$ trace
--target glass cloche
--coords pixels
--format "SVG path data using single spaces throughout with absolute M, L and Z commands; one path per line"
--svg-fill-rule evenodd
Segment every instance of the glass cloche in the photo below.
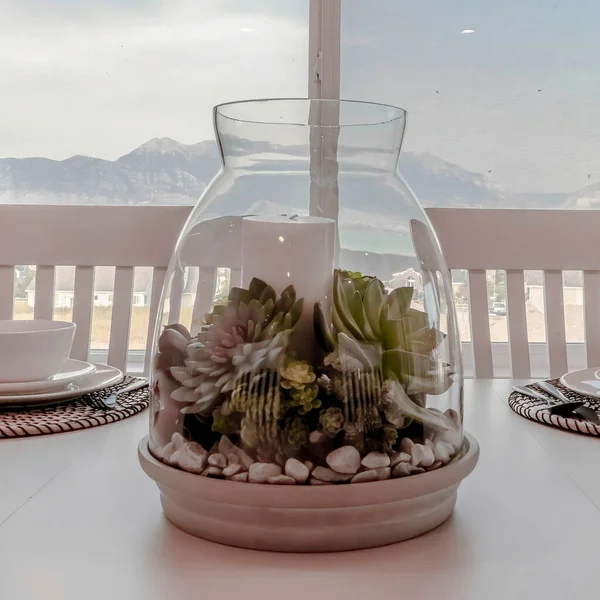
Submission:
M 462 421 L 463 374 L 451 284 L 446 264 L 429 220 L 398 171 L 397 164 L 406 122 L 406 111 L 392 106 L 351 101 L 280 99 L 226 103 L 214 109 L 215 128 L 223 164 L 185 224 L 169 265 L 155 336 L 151 381 L 151 415 L 149 450 L 162 463 L 199 476 L 254 483 L 299 485 L 348 484 L 405 477 L 444 467 L 458 457 L 463 446 Z

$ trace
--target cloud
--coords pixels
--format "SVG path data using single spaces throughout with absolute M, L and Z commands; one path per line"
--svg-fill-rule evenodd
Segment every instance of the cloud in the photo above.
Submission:
M 26 0 L 22 3 L 9 2 L 10 27 L 5 27 L 0 36 L 0 77 L 3 93 L 0 97 L 0 156 L 23 156 L 40 155 L 61 159 L 74 154 L 86 154 L 113 159 L 152 137 L 168 136 L 190 143 L 212 137 L 212 105 L 224 101 L 251 97 L 307 95 L 307 16 L 283 9 L 272 3 L 263 12 L 252 10 L 248 2 L 187 1 L 142 1 L 77 3 L 73 0 Z

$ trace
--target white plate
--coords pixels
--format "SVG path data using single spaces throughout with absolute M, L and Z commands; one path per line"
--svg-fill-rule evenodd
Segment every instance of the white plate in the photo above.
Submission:
M 591 368 L 589 369 L 584 369 L 571 372 L 564 375 L 560 378 L 560 382 L 569 389 L 583 395 L 596 398 L 600 398 L 600 381 L 596 376 L 597 368 Z
M 26 405 L 47 404 L 51 402 L 55 402 L 72 399 L 107 387 L 116 383 L 123 379 L 123 373 L 117 368 L 105 365 L 95 364 L 96 371 L 83 377 L 75 383 L 71 383 L 62 390 L 51 392 L 22 395 L 4 396 L 0 396 L 0 405 Z
M 0 383 L 0 396 L 9 395 L 47 393 L 65 389 L 68 384 L 73 383 L 79 380 L 83 377 L 92 373 L 96 370 L 96 366 L 88 362 L 72 359 L 68 359 L 62 369 L 53 376 L 45 380 L 37 381 L 22 382 Z

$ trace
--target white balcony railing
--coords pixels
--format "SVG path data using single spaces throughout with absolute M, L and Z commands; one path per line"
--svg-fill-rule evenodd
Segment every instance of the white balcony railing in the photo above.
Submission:
M 466 270 L 468 274 L 468 304 L 470 340 L 463 342 L 466 373 L 480 377 L 503 376 L 526 377 L 561 374 L 569 368 L 600 364 L 600 251 L 600 211 L 429 209 L 428 213 L 437 232 L 451 270 Z M 72 318 L 78 326 L 72 354 L 76 358 L 105 362 L 128 371 L 147 371 L 149 348 L 166 267 L 179 232 L 189 212 L 189 207 L 31 206 L 0 205 L 0 319 L 14 318 L 14 265 L 36 265 L 34 317 L 53 318 L 55 266 L 75 266 Z M 116 266 L 108 348 L 99 348 L 91 344 L 92 316 L 94 301 L 94 269 L 98 266 Z M 141 266 L 154 268 L 149 297 L 145 349 L 132 350 L 129 346 L 134 269 Z M 566 344 L 563 292 L 563 271 L 583 271 L 584 342 Z M 530 343 L 528 338 L 524 273 L 527 269 L 543 271 L 545 342 Z M 488 303 L 487 271 L 506 270 L 507 341 L 491 342 Z

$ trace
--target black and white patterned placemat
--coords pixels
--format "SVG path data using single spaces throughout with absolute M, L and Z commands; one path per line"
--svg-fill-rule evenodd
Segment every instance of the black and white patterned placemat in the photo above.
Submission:
M 600 427 L 580 418 L 575 417 L 565 417 L 552 414 L 547 410 L 542 407 L 546 404 L 542 401 L 513 391 L 509 398 L 508 402 L 511 409 L 525 418 L 555 427 L 578 433 L 595 436 L 600 436 Z M 557 378 L 549 382 L 558 388 L 571 400 L 585 400 L 587 406 L 600 413 L 600 400 L 595 399 L 583 396 L 564 387 Z M 536 383 L 525 386 L 544 394 L 542 389 Z
M 0 406 L 0 438 L 11 438 L 44 435 L 74 431 L 103 425 L 125 419 L 134 415 L 148 407 L 149 403 L 149 392 L 147 387 L 131 391 L 118 396 L 117 403 L 114 408 L 106 410 L 94 407 L 90 402 L 94 395 L 107 395 L 138 381 L 138 378 L 127 376 L 119 383 L 88 395 L 65 402 L 51 406 L 3 410 Z

